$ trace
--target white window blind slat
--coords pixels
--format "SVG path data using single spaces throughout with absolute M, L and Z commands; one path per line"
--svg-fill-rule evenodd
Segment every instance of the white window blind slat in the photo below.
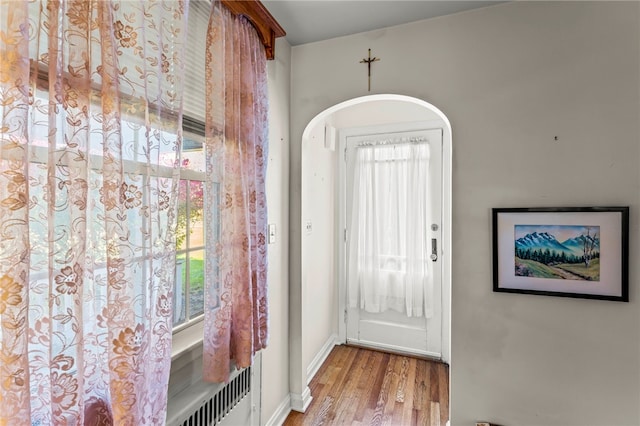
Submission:
M 205 60 L 206 38 L 208 24 L 211 5 L 210 1 L 206 0 L 192 0 L 189 4 L 188 28 L 186 58 L 185 62 L 186 66 L 185 73 L 186 77 L 184 87 L 184 96 L 183 100 L 184 116 L 196 121 L 205 122 Z

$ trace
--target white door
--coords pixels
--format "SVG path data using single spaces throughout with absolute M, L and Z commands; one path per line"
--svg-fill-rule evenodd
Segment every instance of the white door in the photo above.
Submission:
M 344 165 L 341 179 L 342 209 L 341 221 L 344 226 L 344 246 L 342 250 L 343 306 L 345 305 L 346 339 L 349 343 L 438 358 L 442 358 L 442 263 L 441 259 L 442 197 L 442 128 L 432 129 L 354 134 L 343 136 L 341 140 Z M 391 243 L 371 242 L 371 237 L 363 238 L 373 222 L 377 223 L 379 233 L 391 238 Z M 419 259 L 410 260 L 405 247 L 419 245 Z M 417 264 L 422 272 L 422 281 L 408 278 L 417 274 L 407 271 Z M 414 171 L 407 173 L 404 164 L 417 160 L 412 166 Z M 419 282 L 417 290 L 410 288 L 408 282 Z M 399 235 L 405 235 L 398 242 L 393 239 Z M 407 222 L 411 222 L 410 229 L 400 229 L 407 226 Z M 369 168 L 363 173 L 363 167 Z

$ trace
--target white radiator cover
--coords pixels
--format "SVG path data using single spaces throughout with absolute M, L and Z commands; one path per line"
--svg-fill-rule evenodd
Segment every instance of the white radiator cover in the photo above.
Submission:
M 253 366 L 246 369 L 235 370 L 231 373 L 229 383 L 225 384 L 217 384 L 198 381 L 171 398 L 168 403 L 167 418 L 167 426 L 215 426 L 260 425 L 260 413 L 261 375 L 260 366 L 261 357 L 258 353 Z

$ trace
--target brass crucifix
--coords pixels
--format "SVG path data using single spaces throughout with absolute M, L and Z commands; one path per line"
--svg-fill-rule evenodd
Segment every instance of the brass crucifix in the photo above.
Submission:
M 368 49 L 368 58 L 365 58 L 360 61 L 360 63 L 366 63 L 368 67 L 368 91 L 370 91 L 371 87 L 371 66 L 372 62 L 380 61 L 380 59 L 376 57 L 371 58 L 371 49 Z

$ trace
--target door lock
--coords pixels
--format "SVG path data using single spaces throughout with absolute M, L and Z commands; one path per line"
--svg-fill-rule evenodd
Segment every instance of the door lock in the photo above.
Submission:
M 431 241 L 432 245 L 432 252 L 430 256 L 430 258 L 433 262 L 437 261 L 438 257 L 437 252 L 437 239 L 433 238 Z

